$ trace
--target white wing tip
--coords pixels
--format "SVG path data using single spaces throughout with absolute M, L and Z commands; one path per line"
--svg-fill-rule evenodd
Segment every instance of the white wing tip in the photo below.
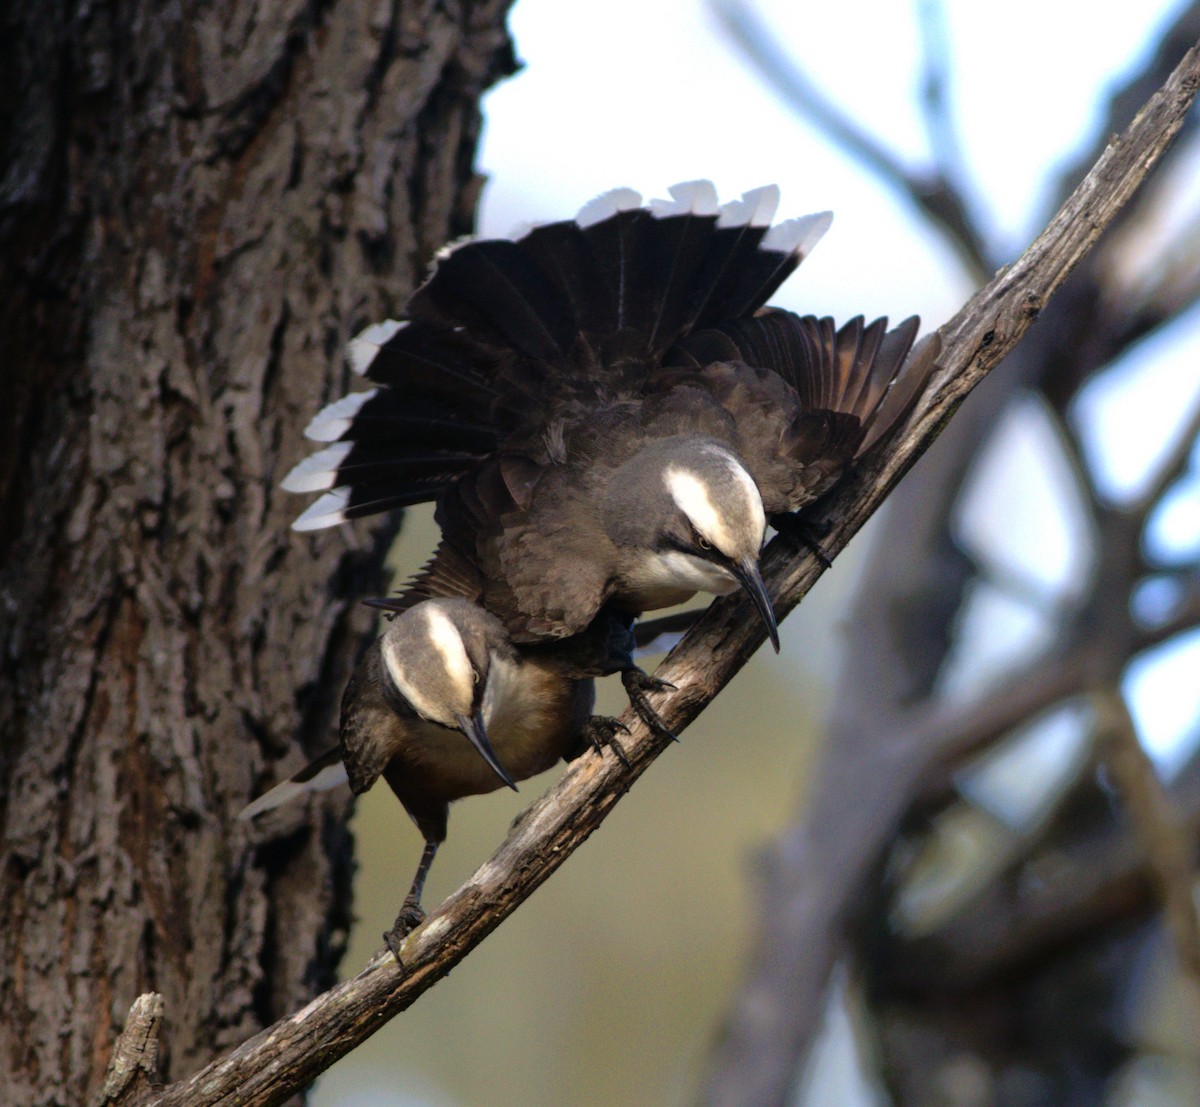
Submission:
M 769 227 L 780 200 L 780 190 L 778 185 L 773 184 L 746 191 L 739 200 L 730 201 L 720 207 L 717 227 L 722 228 L 746 226 L 757 228 Z
M 353 442 L 337 442 L 332 445 L 306 458 L 293 467 L 281 483 L 281 488 L 286 491 L 296 493 L 304 493 L 330 490 L 334 486 L 338 468 L 353 448 Z
M 581 208 L 574 218 L 580 228 L 586 228 L 601 222 L 621 212 L 640 208 L 642 201 L 642 195 L 629 187 L 618 187 L 603 193 L 591 200 Z
M 364 375 L 378 353 L 380 347 L 388 341 L 400 330 L 408 325 L 406 321 L 388 319 L 368 326 L 351 340 L 347 350 L 352 370 L 358 375 Z
M 767 232 L 760 244 L 760 249 L 789 254 L 795 253 L 805 258 L 831 226 L 833 214 L 830 210 L 787 220 L 771 227 Z
M 291 524 L 291 529 L 300 532 L 312 531 L 336 525 L 347 521 L 345 510 L 349 502 L 350 488 L 338 488 L 326 493 L 316 501 Z
M 326 406 L 310 422 L 303 433 L 311 440 L 321 442 L 335 442 L 341 438 L 350 427 L 355 417 L 367 401 L 378 393 L 378 388 L 361 392 L 353 392 Z
M 718 214 L 719 207 L 716 186 L 709 180 L 702 179 L 674 184 L 668 190 L 672 200 L 657 199 L 650 201 L 649 208 L 653 216 L 659 219 L 682 215 L 712 216 Z
M 477 241 L 477 236 L 470 234 L 465 234 L 445 244 L 435 254 L 434 259 L 435 267 L 438 262 L 445 260 L 457 250 L 474 242 Z

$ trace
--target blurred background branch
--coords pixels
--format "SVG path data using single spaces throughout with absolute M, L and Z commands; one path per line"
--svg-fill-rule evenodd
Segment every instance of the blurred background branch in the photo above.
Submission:
M 1164 792 L 1125 701 L 1131 667 L 1154 647 L 1170 648 L 1196 624 L 1196 548 L 1167 569 L 1147 548 L 1147 529 L 1195 464 L 1198 390 L 1138 494 L 1116 501 L 1099 479 L 1080 397 L 1139 343 L 1176 321 L 1197 299 L 1196 211 L 1185 214 L 1181 233 L 1162 234 L 1175 175 L 1195 165 L 1195 113 L 1188 130 L 1017 349 L 983 386 L 892 500 L 847 626 L 848 651 L 820 759 L 796 816 L 763 870 L 759 941 L 713 1054 L 704 1100 L 714 1104 L 822 1101 L 805 1077 L 831 1004 L 845 1001 L 829 988 L 835 963 L 846 965 L 869 1013 L 859 1043 L 897 1103 L 1116 1103 L 1132 1048 L 1121 1015 L 1133 985 L 1125 976 L 1139 942 L 1166 919 L 1179 963 L 1193 979 L 1197 945 L 1193 888 L 1196 833 L 1195 751 Z M 1001 262 L 1000 247 L 981 230 L 953 122 L 948 33 L 940 3 L 917 4 L 923 50 L 921 102 L 933 169 L 909 170 L 876 138 L 845 118 L 784 53 L 754 8 L 718 1 L 723 23 L 758 72 L 804 118 L 891 189 L 905 193 L 954 244 L 975 278 Z M 1073 511 L 1069 570 L 1047 584 L 1036 548 L 1004 550 L 1004 506 L 984 502 L 980 473 L 1019 423 L 1043 425 L 1041 459 L 1067 490 L 1064 511 Z M 1180 9 L 1138 71 L 1112 93 L 1094 156 L 1200 36 L 1200 4 Z M 988 641 L 1004 634 L 998 596 L 1035 629 L 1005 658 Z M 1152 615 L 1142 598 L 1149 579 L 1161 588 L 1166 568 L 1174 588 Z M 1076 1011 L 1069 1030 L 1045 1033 L 1044 1012 Z M 1105 1014 L 1104 1049 L 1080 1013 Z M 1082 161 L 1058 184 L 1056 202 L 1078 181 Z M 1192 1072 L 1200 1055 L 1191 1040 L 1181 1063 Z M 983 513 L 986 542 L 969 532 Z M 1102 1009 L 1093 1001 L 1098 979 L 1104 980 Z M 1025 512 L 1020 489 L 1005 502 Z M 1117 434 L 1145 433 L 1129 421 Z
M 906 165 L 903 158 L 844 111 L 798 67 L 792 63 L 753 3 L 742 0 L 712 0 L 713 10 L 731 41 L 743 51 L 761 78 L 793 110 L 918 209 L 946 234 L 976 284 L 983 284 L 997 267 L 982 233 L 973 218 L 960 186 L 963 168 L 946 92 L 948 57 L 939 47 L 945 33 L 937 0 L 926 0 L 922 8 L 927 27 L 921 104 L 933 151 L 930 164 L 917 170 Z

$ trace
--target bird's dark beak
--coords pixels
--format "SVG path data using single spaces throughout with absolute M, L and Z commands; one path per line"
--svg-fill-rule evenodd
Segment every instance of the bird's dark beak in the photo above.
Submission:
M 740 563 L 735 563 L 730 567 L 733 574 L 741 586 L 753 601 L 762 619 L 775 652 L 779 653 L 780 645 L 775 614 L 758 566 L 757 559 L 748 558 Z
M 461 730 L 488 764 L 503 782 L 514 791 L 518 791 L 517 787 L 509 775 L 500 764 L 487 736 L 481 713 L 476 712 L 472 718 L 461 714 L 456 716 L 457 722 Z

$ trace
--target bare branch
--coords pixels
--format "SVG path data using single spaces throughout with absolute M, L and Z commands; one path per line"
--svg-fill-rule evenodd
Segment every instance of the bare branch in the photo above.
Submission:
M 1146 916 L 1154 907 L 1156 882 L 1145 851 L 1126 820 L 1111 818 L 1091 772 L 1063 803 L 1092 813 L 1083 826 L 1059 834 L 1053 829 L 1029 856 L 1016 858 L 1008 871 L 964 910 L 933 932 L 918 938 L 898 940 L 894 955 L 887 957 L 889 985 L 907 991 L 951 992 L 977 989 L 991 981 L 1010 980 L 1027 965 L 1042 963 L 1050 950 L 1076 948 L 1082 940 L 1117 921 Z M 1183 816 L 1182 835 L 1193 842 L 1200 827 L 1200 765 L 1193 763 L 1166 789 L 1166 802 Z
M 628 714 L 633 734 L 625 746 L 632 766 L 627 772 L 614 757 L 589 755 L 573 764 L 558 785 L 529 808 L 500 849 L 403 944 L 403 971 L 388 954 L 379 953 L 357 977 L 340 985 L 198 1073 L 164 1090 L 153 1103 L 203 1107 L 233 1096 L 246 1107 L 280 1103 L 414 1001 L 440 979 L 538 887 L 601 822 L 626 790 L 661 752 L 661 744 Z M 836 554 L 872 514 L 966 396 L 1020 338 L 1044 304 L 1156 162 L 1179 127 L 1200 82 L 1200 54 L 1194 49 L 1122 137 L 1114 142 L 1062 210 L 1022 258 L 977 295 L 943 329 L 941 371 L 888 452 L 880 451 L 831 498 L 830 512 L 835 521 L 826 548 Z M 726 684 L 764 640 L 760 622 L 740 599 L 716 600 L 659 672 L 678 689 L 655 703 L 668 726 L 679 733 Z M 764 555 L 764 576 L 781 617 L 796 606 L 821 573 L 812 555 L 797 558 L 786 540 L 776 537 Z M 739 1102 L 776 1102 L 780 1086 L 772 1079 L 775 1094 L 759 1096 L 747 1085 Z
M 1061 174 L 1056 188 L 1050 192 L 1044 216 L 1063 202 L 1106 147 L 1112 134 L 1124 129 L 1137 110 L 1162 83 L 1173 70 L 1177 59 L 1200 38 L 1200 2 L 1193 2 L 1180 10 L 1172 23 L 1166 28 L 1141 68 L 1135 71 L 1110 95 L 1108 112 L 1103 122 L 1097 129 L 1095 141 Z
M 1189 465 L 1193 449 L 1200 434 L 1200 393 L 1194 398 L 1193 407 L 1188 419 L 1162 460 L 1145 491 L 1133 508 L 1140 518 L 1146 519 L 1171 485 L 1185 473 Z
M 1121 695 L 1114 687 L 1097 688 L 1093 696 L 1097 719 L 1097 732 L 1101 749 L 1130 816 L 1134 832 L 1150 865 L 1180 966 L 1193 981 L 1200 984 L 1200 928 L 1193 891 L 1195 880 L 1190 845 L 1180 820 L 1137 736 L 1135 723 Z
M 713 11 L 728 35 L 741 48 L 764 81 L 778 93 L 788 106 L 848 154 L 861 162 L 879 179 L 903 199 L 915 205 L 947 235 L 975 284 L 981 284 L 993 274 L 998 263 L 969 213 L 968 206 L 951 181 L 938 170 L 919 172 L 908 169 L 900 158 L 844 112 L 787 58 L 752 4 L 741 0 L 711 0 Z
M 836 940 L 885 842 L 916 788 L 926 761 L 907 744 L 893 742 L 900 698 L 892 696 L 885 734 L 883 718 L 872 718 L 869 711 L 854 714 L 863 731 L 845 748 L 834 739 L 838 754 L 824 759 L 803 820 L 790 831 L 779 847 L 786 863 L 768 884 L 767 902 L 761 916 L 763 929 L 753 967 L 726 1020 L 706 1095 L 708 1103 L 777 1103 L 784 1098 L 819 1021 L 821 994 L 836 952 Z M 1040 271 L 1043 257 L 1057 274 L 1051 280 L 1056 288 L 1067 272 L 1048 256 L 1058 250 L 1062 233 L 1098 232 L 1113 213 L 1101 217 L 1093 187 L 1109 173 L 1106 163 L 1158 115 L 1158 106 L 1141 110 L 1124 136 L 1106 149 L 1101 159 L 1037 242 L 942 331 L 951 346 L 965 333 L 964 314 L 972 314 L 993 295 L 1003 296 L 1008 279 L 1025 287 L 1027 312 L 1035 315 L 1045 302 L 1025 283 L 1031 267 Z M 1174 101 L 1172 129 L 1181 126 L 1196 86 L 1196 48 L 1192 49 L 1152 103 L 1163 107 Z M 1005 308 L 976 339 L 1008 341 L 1012 326 L 1022 328 L 1022 297 L 1005 297 Z M 869 617 L 874 636 L 888 636 L 883 612 Z M 990 347 L 977 346 L 978 363 L 982 368 Z M 1122 184 L 1122 204 L 1133 190 Z M 956 367 L 962 363 L 950 356 L 945 362 Z M 936 400 L 921 416 L 936 410 Z

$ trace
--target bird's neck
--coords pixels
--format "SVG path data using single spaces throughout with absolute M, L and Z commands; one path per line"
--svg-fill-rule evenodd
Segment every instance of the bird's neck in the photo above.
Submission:
M 729 573 L 717 565 L 676 550 L 657 551 L 643 548 L 630 548 L 623 552 L 612 600 L 619 608 L 639 612 L 664 608 L 690 600 L 698 591 L 722 596 L 736 589 L 737 583 Z

